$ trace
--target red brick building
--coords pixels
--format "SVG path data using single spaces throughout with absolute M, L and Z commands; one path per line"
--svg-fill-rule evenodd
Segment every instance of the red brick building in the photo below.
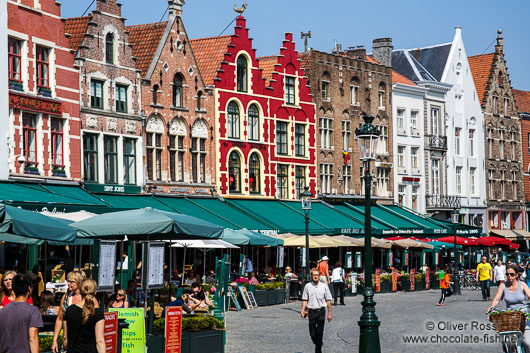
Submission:
M 34 178 L 81 179 L 79 102 L 79 89 L 78 74 L 73 65 L 74 56 L 69 47 L 68 39 L 65 35 L 63 22 L 61 18 L 60 3 L 53 0 L 21 0 L 7 2 L 8 15 L 9 95 L 9 165 L 11 178 Z
M 238 16 L 234 35 L 192 40 L 191 44 L 206 84 L 214 87 L 216 134 L 215 138 L 217 190 L 223 196 L 247 196 L 258 198 L 296 199 L 305 186 L 309 186 L 312 193 L 316 191 L 316 142 L 315 109 L 304 72 L 300 65 L 291 33 L 287 33 L 280 49 L 280 55 L 258 59 L 243 16 Z
M 530 219 L 530 142 L 530 92 L 514 89 L 513 92 L 519 115 L 521 119 L 521 132 L 523 171 L 523 179 L 524 199 L 526 207 L 527 220 Z
M 209 194 L 215 180 L 214 156 L 215 152 L 213 141 L 214 130 L 213 125 L 213 103 L 212 91 L 205 86 L 181 17 L 184 0 L 171 0 L 169 4 L 169 15 L 167 21 L 156 23 L 130 26 L 126 27 L 136 60 L 136 66 L 141 73 L 142 114 L 144 118 L 146 187 L 148 192 L 162 192 L 180 194 Z

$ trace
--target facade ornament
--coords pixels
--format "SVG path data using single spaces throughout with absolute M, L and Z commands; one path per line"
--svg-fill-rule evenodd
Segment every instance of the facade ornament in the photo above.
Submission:
M 186 126 L 183 120 L 179 118 L 177 118 L 172 121 L 170 126 L 169 133 L 170 135 L 174 135 L 185 136 L 186 134 Z
M 89 128 L 93 129 L 97 129 L 98 124 L 98 120 L 97 117 L 93 116 L 87 116 L 86 119 L 86 126 Z
M 207 138 L 208 138 L 208 131 L 206 123 L 201 119 L 197 119 L 193 125 L 191 133 L 192 137 Z
M 128 133 L 135 133 L 136 131 L 136 123 L 137 122 L 128 120 L 125 125 L 127 134 Z
M 242 15 L 246 8 L 248 6 L 246 2 L 245 2 L 241 5 L 243 6 L 239 9 L 238 10 L 235 3 L 233 7 L 233 8 L 235 12 L 240 14 L 241 15 Z
M 113 118 L 108 118 L 107 121 L 107 131 L 114 132 L 118 131 L 117 130 L 117 119 Z
M 163 121 L 161 117 L 157 115 L 151 116 L 148 120 L 146 127 L 146 131 L 149 132 L 160 133 L 164 133 L 164 125 Z

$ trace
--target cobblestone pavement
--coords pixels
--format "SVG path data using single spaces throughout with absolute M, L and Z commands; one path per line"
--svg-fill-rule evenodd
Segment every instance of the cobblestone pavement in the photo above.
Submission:
M 378 294 L 375 299 L 377 303 L 376 312 L 381 323 L 380 336 L 382 352 L 420 352 L 439 353 L 482 352 L 503 352 L 500 343 L 488 341 L 498 339 L 485 314 L 489 302 L 482 302 L 480 291 L 463 291 L 461 296 L 452 296 L 448 298 L 444 307 L 436 306 L 440 295 L 439 291 L 431 290 L 412 293 L 398 293 Z M 227 329 L 226 353 L 267 352 L 282 353 L 315 352 L 309 335 L 307 319 L 300 319 L 301 301 L 292 303 L 227 313 L 226 321 Z M 325 323 L 324 344 L 323 352 L 358 352 L 359 333 L 358 320 L 361 314 L 361 296 L 345 298 L 346 306 L 332 306 L 333 321 Z M 413 336 L 424 337 L 429 343 L 407 343 L 403 341 Z M 495 286 L 491 294 L 496 292 Z

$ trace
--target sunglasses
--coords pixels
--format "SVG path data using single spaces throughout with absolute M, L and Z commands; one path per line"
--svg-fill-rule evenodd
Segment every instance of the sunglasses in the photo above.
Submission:
M 516 274 L 514 273 L 508 273 L 507 271 L 506 275 L 509 276 L 514 276 L 515 278 Z

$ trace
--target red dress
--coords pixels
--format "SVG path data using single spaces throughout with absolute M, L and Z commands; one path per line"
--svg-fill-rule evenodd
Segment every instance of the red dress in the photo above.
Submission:
M 12 302 L 11 301 L 7 295 L 5 295 L 2 301 L 1 305 L 4 306 L 5 306 Z M 28 302 L 29 304 L 33 304 L 33 301 L 31 297 L 29 297 Z

